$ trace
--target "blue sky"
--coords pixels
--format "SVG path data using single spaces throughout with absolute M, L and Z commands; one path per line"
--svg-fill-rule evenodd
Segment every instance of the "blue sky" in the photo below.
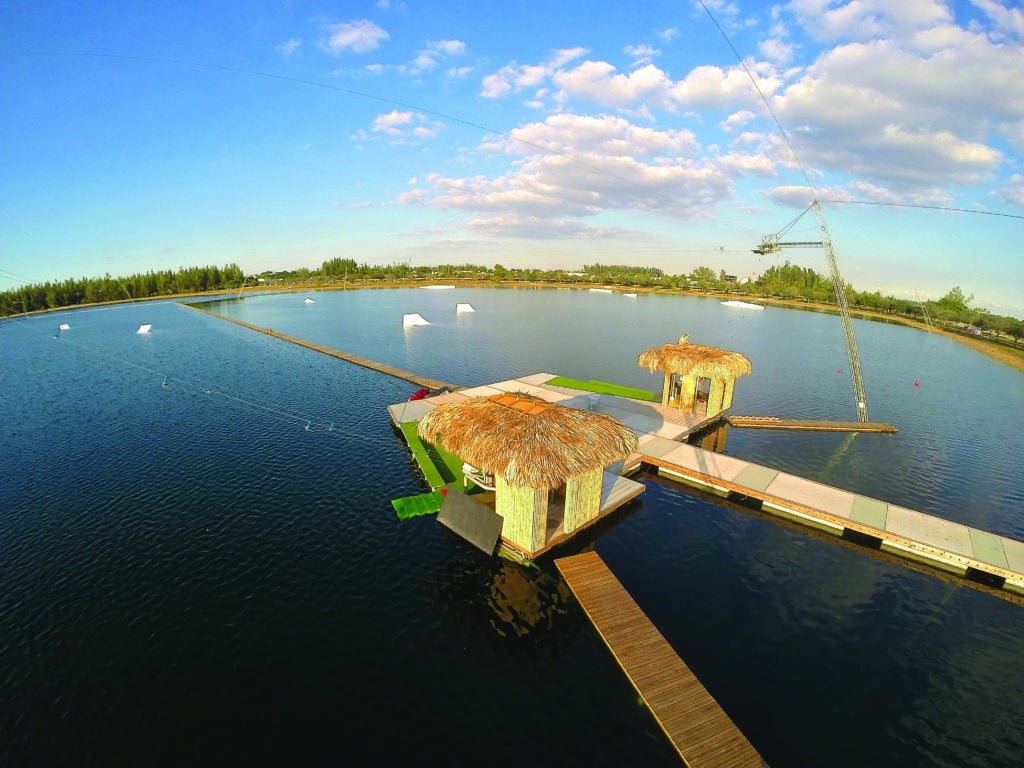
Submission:
M 937 299 L 957 285 L 975 306 L 1024 319 L 1024 13 L 1016 1 L 832 0 L 607 3 L 538 1 L 200 2 L 1 0 L 0 22 L 0 291 L 45 281 L 235 262 L 247 272 L 317 266 L 335 256 L 370 264 L 473 264 L 572 269 L 594 263 L 656 266 L 677 275 L 701 266 L 749 277 L 786 261 L 829 273 L 823 248 L 792 248 L 770 257 L 751 253 L 763 235 L 786 231 L 782 241 L 820 240 L 823 221 L 844 279 L 856 288 L 911 299 Z M 804 210 L 817 198 L 824 218 Z

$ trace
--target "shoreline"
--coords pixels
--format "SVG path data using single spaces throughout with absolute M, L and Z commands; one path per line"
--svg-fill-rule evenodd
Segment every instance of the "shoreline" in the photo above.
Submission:
M 719 300 L 736 299 L 748 299 L 764 305 L 804 311 L 822 312 L 839 315 L 839 309 L 834 305 L 813 303 L 808 301 L 750 296 L 744 294 L 710 293 L 678 289 L 653 288 L 638 286 L 610 286 L 594 283 L 563 283 L 471 280 L 442 281 L 438 283 L 453 283 L 462 287 L 511 288 L 571 288 L 584 290 L 594 287 L 609 288 L 614 291 L 693 296 Z M 850 309 L 851 317 L 877 322 L 898 324 L 930 333 L 938 333 L 966 346 L 991 359 L 1024 374 L 1024 347 L 1018 348 L 1007 347 L 998 342 L 957 332 L 904 317 L 858 309 Z M 366 283 L 350 283 L 315 285 L 246 286 L 236 294 L 241 298 L 243 291 L 254 293 L 378 289 L 423 287 L 423 281 L 374 281 Z M 204 293 L 176 294 L 133 299 L 131 303 L 164 300 L 178 300 L 230 295 L 234 293 L 233 289 Z M 48 309 L 28 314 L 45 314 L 111 304 L 123 304 L 129 302 L 121 300 Z M 24 315 L 10 315 L 14 318 Z

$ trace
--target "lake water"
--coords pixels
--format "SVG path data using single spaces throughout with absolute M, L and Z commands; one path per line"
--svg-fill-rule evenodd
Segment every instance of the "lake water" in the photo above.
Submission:
M 170 301 L 82 310 L 0 323 L 0 691 L 0 765 L 344 764 L 371 754 L 374 763 L 427 762 L 454 765 L 679 766 L 680 761 L 548 560 L 531 569 L 485 556 L 429 517 L 398 521 L 389 501 L 425 487 L 405 445 L 391 425 L 386 406 L 406 399 L 416 386 L 240 327 Z M 1020 766 L 1024 752 L 1024 605 L 699 496 L 669 482 L 644 475 L 647 492 L 558 556 L 592 545 L 720 704 L 772 766 Z M 547 289 L 393 289 L 251 295 L 210 305 L 223 314 L 455 384 L 471 386 L 541 371 L 660 390 L 661 377 L 637 366 L 639 353 L 689 334 L 691 341 L 741 352 L 754 370 L 737 382 L 733 413 L 852 420 L 856 414 L 841 323 L 837 316 L 769 307 L 762 312 L 725 308 L 715 299 Z M 854 320 L 871 418 L 898 426 L 897 435 L 856 435 L 730 429 L 724 450 L 731 455 L 1022 540 L 1024 376 L 935 333 Z M 413 311 L 431 323 L 403 330 L 402 315 Z

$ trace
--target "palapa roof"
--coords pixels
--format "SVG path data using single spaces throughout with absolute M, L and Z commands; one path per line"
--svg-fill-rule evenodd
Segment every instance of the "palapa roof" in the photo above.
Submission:
M 658 370 L 685 376 L 692 375 L 709 378 L 718 377 L 735 377 L 752 373 L 750 361 L 741 354 L 712 347 L 686 343 L 678 344 L 666 344 L 660 347 L 647 350 L 639 355 L 638 364 L 651 372 Z
M 525 393 L 505 393 L 500 395 L 472 397 L 460 402 L 441 404 L 429 412 L 418 422 L 417 433 L 421 438 L 433 443 L 442 442 L 445 449 L 487 474 L 501 475 L 509 486 L 549 489 L 561 486 L 568 478 L 586 473 L 624 459 L 637 448 L 638 437 L 630 428 L 610 416 L 558 405 Z

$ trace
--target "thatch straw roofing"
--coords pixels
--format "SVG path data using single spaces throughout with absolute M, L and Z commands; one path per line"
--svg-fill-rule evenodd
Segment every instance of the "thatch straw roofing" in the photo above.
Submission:
M 647 350 L 639 355 L 638 364 L 650 372 L 659 371 L 679 374 L 685 376 L 693 374 L 702 377 L 728 376 L 733 378 L 751 373 L 752 369 L 749 360 L 739 353 L 727 351 L 712 347 L 685 343 L 680 344 L 667 344 L 660 347 Z
M 510 486 L 546 489 L 560 487 L 568 478 L 586 473 L 624 459 L 637 448 L 637 435 L 628 427 L 610 416 L 556 405 L 524 393 L 507 393 L 502 395 L 474 397 L 463 401 L 439 405 L 424 416 L 417 426 L 418 436 L 432 443 L 442 441 L 445 449 L 487 474 L 501 475 Z

